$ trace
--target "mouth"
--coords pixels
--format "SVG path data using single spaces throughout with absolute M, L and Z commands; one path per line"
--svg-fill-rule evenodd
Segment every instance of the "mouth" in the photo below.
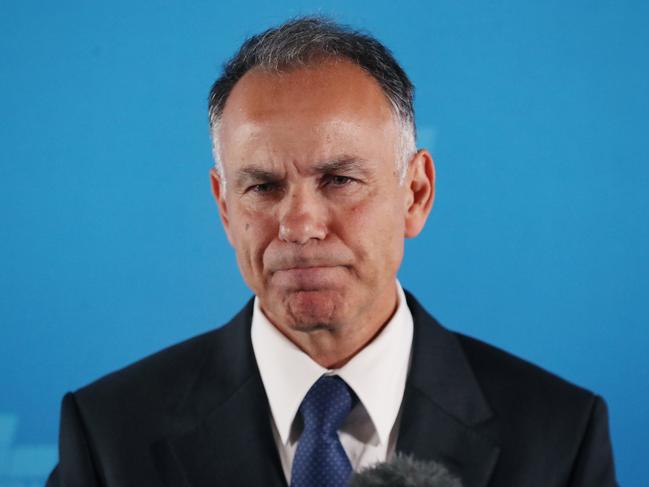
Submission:
M 285 288 L 305 291 L 322 289 L 336 287 L 339 283 L 347 266 L 337 265 L 317 265 L 315 266 L 302 266 L 285 268 L 274 271 L 272 278 L 275 284 Z

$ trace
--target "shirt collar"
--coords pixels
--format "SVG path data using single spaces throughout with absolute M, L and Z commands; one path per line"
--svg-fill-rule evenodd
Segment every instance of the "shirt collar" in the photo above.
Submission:
M 340 369 L 326 369 L 315 362 L 273 326 L 260 309 L 258 299 L 255 299 L 252 322 L 251 336 L 254 353 L 270 406 L 274 422 L 282 442 L 288 444 L 292 425 L 302 400 L 312 385 L 324 374 L 335 374 L 343 378 L 356 394 L 368 413 L 381 443 L 386 444 L 397 417 L 402 400 L 408 370 L 413 331 L 412 316 L 407 306 L 403 290 L 397 280 L 398 306 L 392 318 L 377 336 Z

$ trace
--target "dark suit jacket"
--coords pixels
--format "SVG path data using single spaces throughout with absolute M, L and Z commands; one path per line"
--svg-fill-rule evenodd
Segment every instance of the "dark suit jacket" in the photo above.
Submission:
M 269 406 L 253 354 L 250 336 L 252 301 L 224 327 L 189 340 L 151 356 L 64 397 L 62 405 L 60 436 L 60 462 L 48 480 L 47 487 L 115 487 L 120 486 L 147 487 L 286 486 L 271 430 Z M 442 327 L 408 294 L 408 304 L 415 320 L 412 363 L 405 391 L 397 450 L 413 454 L 418 458 L 439 460 L 461 477 L 464 487 L 607 487 L 616 485 L 608 428 L 606 406 L 602 399 L 505 352 Z

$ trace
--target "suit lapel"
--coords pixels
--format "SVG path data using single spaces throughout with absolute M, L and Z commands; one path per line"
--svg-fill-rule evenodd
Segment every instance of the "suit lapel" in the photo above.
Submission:
M 464 487 L 485 487 L 488 482 L 499 455 L 499 447 L 479 432 L 477 426 L 490 420 L 493 414 L 482 393 L 457 338 L 438 324 L 417 302 L 411 295 L 407 294 L 408 305 L 412 313 L 415 327 L 414 332 L 411 368 L 404 397 L 397 451 L 410 454 L 419 459 L 440 461 L 461 477 Z
M 195 384 L 180 406 L 175 421 L 175 432 L 152 444 L 152 451 L 162 477 L 167 485 L 175 487 L 213 487 L 219 485 L 245 485 L 286 486 L 285 480 L 271 429 L 269 406 L 257 368 L 250 340 L 250 327 L 252 312 L 252 301 L 247 307 L 226 326 L 215 333 L 215 341 L 205 349 L 206 357 Z

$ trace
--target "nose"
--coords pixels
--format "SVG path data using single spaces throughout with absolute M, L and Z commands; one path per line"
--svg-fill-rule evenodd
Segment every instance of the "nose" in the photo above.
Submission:
M 307 243 L 312 240 L 322 240 L 327 237 L 326 209 L 323 202 L 320 201 L 316 192 L 304 187 L 301 188 L 292 188 L 283 203 L 279 224 L 279 239 L 283 241 L 302 245 Z

